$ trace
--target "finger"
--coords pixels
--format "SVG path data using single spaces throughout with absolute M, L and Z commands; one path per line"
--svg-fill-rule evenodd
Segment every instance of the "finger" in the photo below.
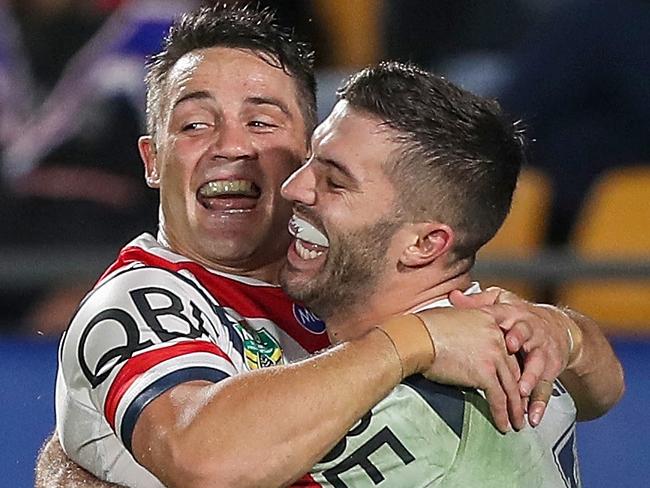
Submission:
M 536 427 L 540 423 L 553 390 L 553 386 L 552 382 L 545 380 L 540 380 L 538 384 L 531 394 L 529 408 L 529 422 L 532 427 Z
M 546 362 L 546 357 L 543 350 L 538 348 L 533 350 L 524 357 L 524 365 L 521 376 L 519 380 L 519 388 L 522 396 L 530 396 L 533 390 L 537 385 L 545 370 Z
M 530 343 L 535 339 L 534 335 L 534 331 L 529 322 L 524 320 L 520 321 L 516 321 L 506 332 L 505 337 L 507 348 L 510 353 L 514 353 L 519 351 L 525 343 L 528 343 L 530 348 L 535 345 Z
M 523 401 L 524 411 L 528 413 L 529 409 L 529 403 L 530 397 L 523 397 L 522 399 Z
M 494 304 L 496 301 L 499 293 L 495 291 L 490 292 L 486 291 L 474 294 L 468 295 L 463 294 L 460 290 L 454 290 L 449 295 L 450 301 L 454 307 L 461 308 L 479 308 L 483 306 Z
M 510 428 L 507 406 L 507 397 L 502 388 L 500 383 L 495 376 L 490 383 L 485 389 L 486 400 L 487 400 L 496 428 L 503 433 L 509 432 Z
M 507 304 L 495 304 L 481 307 L 481 310 L 490 315 L 503 330 L 508 330 L 517 322 L 525 319 L 525 315 L 522 311 L 511 305 Z
M 528 415 L 529 423 L 532 427 L 536 427 L 541 421 L 545 413 L 547 402 L 537 401 L 533 401 L 535 402 L 530 402 L 529 406 Z
M 513 370 L 508 360 L 504 360 L 503 364 L 499 365 L 497 371 L 501 385 L 507 396 L 508 413 L 510 422 L 516 431 L 521 430 L 524 426 L 525 421 L 524 416 L 524 410 L 521 396 L 519 390 L 518 383 L 516 380 L 517 376 L 513 375 Z M 516 360 L 512 355 L 509 359 Z
M 509 354 L 513 354 L 517 352 L 521 349 L 522 345 L 517 336 L 522 334 L 520 333 L 513 335 L 509 335 L 508 332 L 516 325 L 519 320 L 516 316 L 515 312 L 511 310 L 504 310 L 504 306 L 487 306 L 480 309 L 491 316 L 497 325 L 504 333 L 504 339 L 507 350 Z M 510 306 L 505 306 L 506 308 Z
M 519 381 L 521 376 L 522 368 L 520 365 L 518 358 L 515 354 L 507 355 L 506 361 L 509 368 L 512 376 L 517 384 Z
M 505 304 L 517 304 L 526 303 L 526 301 L 514 293 L 510 291 L 501 288 L 495 287 L 489 287 L 486 291 L 491 292 L 495 290 L 498 290 L 497 298 L 496 303 Z
M 542 402 L 547 405 L 553 390 L 553 382 L 544 379 L 540 380 L 535 388 L 531 394 L 530 399 L 530 403 L 538 402 Z

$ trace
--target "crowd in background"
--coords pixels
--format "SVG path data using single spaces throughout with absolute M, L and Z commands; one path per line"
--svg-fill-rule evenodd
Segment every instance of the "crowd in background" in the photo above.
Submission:
M 530 164 L 543 170 L 553 181 L 554 199 L 547 245 L 566 245 L 583 198 L 595 179 L 610 167 L 650 162 L 650 2 L 641 0 L 283 0 L 259 2 L 276 8 L 281 22 L 292 27 L 315 47 L 321 115 L 333 105 L 334 89 L 344 74 L 380 59 L 411 60 L 478 93 L 498 98 L 506 110 L 521 117 L 531 140 Z M 186 0 L 0 0 L 0 226 L 0 247 L 53 249 L 57 246 L 121 246 L 143 231 L 155 232 L 157 194 L 145 186 L 135 140 L 144 131 L 144 59 L 156 50 L 171 18 L 198 2 Z M 59 333 L 79 298 L 93 283 L 62 278 L 58 282 L 28 290 L 0 289 L 0 331 L 20 330 Z

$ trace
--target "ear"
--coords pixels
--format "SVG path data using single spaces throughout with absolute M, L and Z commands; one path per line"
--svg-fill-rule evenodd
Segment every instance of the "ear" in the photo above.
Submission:
M 160 184 L 160 178 L 157 163 L 157 154 L 155 144 L 152 137 L 148 135 L 146 136 L 141 136 L 138 141 L 138 146 L 141 158 L 144 164 L 145 174 L 145 179 L 148 186 L 152 188 L 159 188 Z
M 400 263 L 407 267 L 420 267 L 428 265 L 440 257 L 448 253 L 453 244 L 455 236 L 453 231 L 448 225 L 437 222 L 426 222 L 422 223 L 414 224 L 410 230 L 407 244 L 400 257 Z

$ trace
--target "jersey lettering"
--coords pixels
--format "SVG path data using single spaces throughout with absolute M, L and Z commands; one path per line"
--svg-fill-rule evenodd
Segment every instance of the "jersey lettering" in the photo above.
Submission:
M 114 367 L 130 358 L 137 352 L 154 344 L 151 340 L 141 341 L 141 334 L 136 321 L 128 312 L 117 308 L 111 308 L 95 315 L 83 332 L 79 340 L 78 357 L 81 370 L 94 389 L 107 379 Z M 187 308 L 191 311 L 188 316 L 182 299 L 172 291 L 161 287 L 144 287 L 129 291 L 129 295 L 146 326 L 152 330 L 161 342 L 166 342 L 181 338 L 193 339 L 210 335 L 205 326 L 209 319 L 197 304 L 190 300 Z M 89 365 L 85 356 L 88 338 L 95 327 L 106 321 L 111 321 L 120 325 L 126 337 L 126 344 L 109 350 L 100 357 L 93 371 Z M 175 318 L 188 326 L 186 330 L 173 330 L 163 325 L 163 317 Z M 228 324 L 227 314 L 217 306 L 211 304 L 218 317 Z M 154 303 L 164 301 L 167 305 L 154 307 Z M 212 335 L 220 336 L 212 323 Z M 106 366 L 112 362 L 111 367 Z
M 326 328 L 325 323 L 317 316 L 312 312 L 303 306 L 298 304 L 293 304 L 293 313 L 296 320 L 306 329 L 315 334 L 321 334 L 325 332 Z
M 376 486 L 386 478 L 369 458 L 383 446 L 389 447 L 405 466 L 414 461 L 414 457 L 391 430 L 388 426 L 385 426 L 346 458 L 335 466 L 326 470 L 322 473 L 326 480 L 335 488 L 348 488 L 347 484 L 341 479 L 340 475 L 358 466 L 365 472 Z M 358 426 L 348 432 L 348 433 L 326 457 L 322 462 L 330 461 L 341 455 L 347 444 L 347 437 L 355 437 L 362 434 L 370 424 L 372 413 L 368 412 L 361 420 Z
M 115 365 L 132 357 L 134 353 L 151 346 L 153 343 L 150 339 L 140 343 L 140 334 L 137 324 L 130 314 L 120 309 L 112 308 L 98 313 L 90 322 L 86 327 L 80 337 L 78 351 L 78 359 L 81 370 L 90 383 L 93 389 L 100 385 L 110 374 L 113 368 L 103 368 L 112 360 L 117 359 L 114 364 Z M 94 371 L 91 370 L 87 363 L 85 356 L 86 343 L 90 334 L 95 327 L 101 323 L 109 320 L 120 324 L 125 333 L 127 341 L 126 345 L 117 347 L 108 351 L 101 356 Z
M 183 303 L 180 297 L 172 292 L 163 288 L 155 287 L 148 287 L 130 291 L 131 298 L 148 326 L 152 329 L 161 341 L 166 342 L 178 338 L 184 338 L 193 339 L 208 334 L 203 325 L 202 313 L 193 301 L 189 303 L 192 310 L 192 316 L 197 322 L 197 327 L 183 312 Z M 170 316 L 178 318 L 187 324 L 189 328 L 188 332 L 172 331 L 165 329 L 157 317 Z M 153 308 L 148 297 L 156 295 L 164 296 L 171 302 L 168 307 Z

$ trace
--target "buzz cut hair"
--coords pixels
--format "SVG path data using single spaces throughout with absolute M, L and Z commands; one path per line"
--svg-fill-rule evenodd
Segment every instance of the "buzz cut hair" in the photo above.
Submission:
M 217 2 L 210 5 L 205 5 L 182 15 L 174 22 L 164 40 L 162 50 L 147 61 L 145 82 L 147 91 L 146 110 L 147 131 L 154 139 L 164 112 L 164 95 L 169 72 L 180 58 L 192 51 L 217 47 L 251 50 L 271 66 L 281 69 L 295 80 L 297 100 L 306 125 L 306 134 L 311 134 L 317 122 L 316 99 L 316 84 L 314 72 L 314 53 L 308 44 L 295 39 L 292 31 L 279 25 L 272 10 L 248 4 Z
M 348 78 L 337 91 L 338 100 L 347 100 L 350 106 L 380 119 L 382 124 L 393 129 L 391 137 L 399 144 L 399 149 L 385 160 L 385 170 L 400 195 L 397 207 L 404 218 L 414 222 L 432 220 L 447 224 L 455 231 L 456 239 L 453 251 L 457 259 L 473 258 L 480 247 L 494 236 L 509 212 L 518 177 L 525 158 L 523 131 L 505 116 L 497 102 L 480 97 L 462 89 L 445 80 L 410 63 L 384 62 L 365 69 Z

